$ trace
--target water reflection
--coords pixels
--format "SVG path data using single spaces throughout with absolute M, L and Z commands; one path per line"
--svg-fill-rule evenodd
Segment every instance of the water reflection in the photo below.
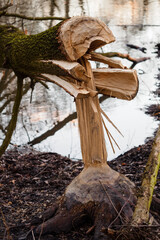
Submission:
M 121 131 L 125 138 L 120 137 L 112 126 L 108 126 L 121 148 L 121 151 L 117 149 L 115 156 L 113 154 L 106 137 L 109 159 L 113 158 L 125 151 L 144 142 L 145 138 L 152 135 L 157 125 L 152 117 L 145 115 L 144 110 L 148 105 L 159 103 L 159 97 L 153 94 L 156 89 L 156 83 L 158 79 L 154 77 L 159 73 L 159 60 L 156 58 L 159 53 L 159 41 L 160 21 L 159 17 L 160 1 L 120 0 L 115 1 L 111 0 L 96 0 L 81 1 L 70 0 L 70 5 L 66 6 L 63 0 L 56 1 L 50 0 L 43 1 L 41 0 L 32 1 L 17 1 L 16 9 L 19 13 L 31 16 L 43 16 L 51 14 L 56 16 L 79 15 L 85 14 L 92 16 L 99 17 L 108 24 L 116 37 L 117 41 L 103 48 L 103 52 L 115 51 L 129 54 L 134 57 L 152 57 L 148 61 L 140 63 L 135 67 L 139 75 L 140 86 L 138 94 L 136 98 L 129 102 L 111 98 L 103 100 L 101 104 L 102 108 Z M 26 79 L 25 89 L 16 130 L 12 138 L 12 143 L 19 145 L 29 143 L 33 145 L 39 150 L 46 151 L 53 151 L 58 152 L 64 155 L 69 155 L 73 158 L 81 158 L 81 154 L 75 106 L 73 99 L 59 87 L 48 83 L 49 91 L 39 84 L 36 84 L 33 94 L 32 102 L 30 103 L 31 92 L 28 80 Z M 7 125 L 9 121 L 16 87 L 13 73 L 7 71 L 1 73 L 0 88 L 0 141 L 4 136 Z M 9 22 L 12 24 L 14 20 L 18 26 L 23 26 L 30 33 L 40 32 L 55 23 L 55 21 L 41 22 L 33 22 L 23 21 L 15 19 L 5 20 L 3 17 L 3 21 Z M 141 48 L 146 48 L 146 53 L 129 47 L 127 44 L 137 45 Z M 122 59 L 123 64 L 130 67 L 130 63 L 126 60 Z M 1 91 L 8 85 L 6 91 Z M 154 25 L 154 27 L 148 26 L 149 25 Z M 155 46 L 157 47 L 156 53 Z

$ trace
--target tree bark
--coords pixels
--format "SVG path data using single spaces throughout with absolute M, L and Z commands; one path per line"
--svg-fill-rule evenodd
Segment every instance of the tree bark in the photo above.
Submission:
M 107 158 L 107 153 L 106 149 L 104 136 L 102 123 L 100 107 L 99 103 L 98 96 L 93 97 L 89 97 L 84 99 L 77 99 L 76 102 L 77 111 L 78 119 L 81 144 L 82 155 L 85 167 L 94 166 L 98 165 L 98 166 L 106 164 Z M 91 68 L 90 63 L 84 58 L 82 60 L 88 74 L 91 78 L 91 79 L 88 84 L 86 82 L 86 86 L 93 90 L 96 90 L 95 86 L 94 77 Z
M 132 223 L 133 225 L 137 225 L 145 223 L 145 224 L 148 223 L 149 219 L 149 214 L 150 208 L 152 201 L 153 193 L 154 189 L 157 179 L 157 177 L 160 165 L 160 125 L 156 135 L 148 161 L 145 169 L 143 178 L 141 188 L 135 209 L 133 216 Z
M 14 70 L 16 74 L 20 74 L 24 77 L 34 77 L 43 72 L 48 73 L 62 74 L 66 74 L 61 69 L 61 68 L 57 66 L 53 66 L 49 63 L 39 61 L 44 60 L 49 60 L 53 59 L 58 60 L 67 60 L 60 50 L 60 45 L 57 38 L 59 28 L 61 24 L 59 24 L 39 34 L 29 36 L 25 34 L 16 28 L 8 26 L 0 26 L 0 68 L 10 68 Z

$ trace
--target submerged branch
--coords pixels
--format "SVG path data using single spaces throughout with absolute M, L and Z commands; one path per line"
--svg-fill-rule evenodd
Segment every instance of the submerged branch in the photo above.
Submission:
M 65 126 L 68 122 L 72 121 L 72 120 L 77 118 L 77 114 L 78 113 L 74 112 L 71 114 L 61 121 L 60 121 L 51 129 L 47 131 L 38 137 L 27 143 L 27 144 L 32 145 L 32 146 L 41 142 L 50 136 L 52 136 L 59 130 Z
M 38 137 L 33 139 L 33 140 L 27 143 L 28 144 L 32 145 L 32 146 L 37 144 L 48 138 L 49 136 L 53 136 L 56 132 L 63 128 L 66 124 L 73 120 L 77 118 L 77 114 L 78 113 L 74 112 L 73 113 L 69 115 L 64 119 L 56 124 L 53 128 L 47 131 Z M 104 95 L 99 98 L 99 102 L 101 103 L 107 99 L 109 97 Z

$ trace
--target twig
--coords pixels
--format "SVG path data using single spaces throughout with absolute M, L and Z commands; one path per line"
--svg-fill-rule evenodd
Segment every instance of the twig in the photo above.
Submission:
M 27 135 L 29 141 L 30 141 L 30 137 L 24 122 L 23 115 L 22 113 L 21 117 L 22 121 L 22 125 Z
M 150 59 L 150 57 L 135 58 L 131 57 L 129 54 L 125 54 L 117 52 L 110 52 L 106 53 L 98 53 L 104 56 L 111 57 L 117 57 L 124 58 L 132 62 L 139 63 Z
M 108 227 L 109 229 L 112 224 L 113 226 L 113 224 L 118 218 L 119 216 L 120 218 L 120 215 L 125 206 L 126 206 L 127 202 L 128 201 L 129 201 L 131 196 L 129 196 L 128 200 L 124 203 L 117 216 L 110 224 Z
M 106 53 L 98 53 L 100 54 L 107 57 L 117 57 L 124 58 L 132 62 L 132 64 L 130 68 L 132 69 L 135 65 L 139 63 L 150 59 L 150 57 L 134 58 L 129 55 L 130 54 L 125 54 L 117 52 L 108 52 Z
M 115 140 L 110 132 L 108 131 L 109 134 L 112 139 L 120 151 L 120 148 L 118 144 Z
M 39 176 L 43 171 L 44 173 L 44 169 L 45 170 L 49 167 L 48 164 L 40 171 L 40 172 L 35 175 L 35 177 Z
M 115 150 L 112 143 L 110 136 L 109 131 L 106 126 L 104 121 L 102 117 L 102 122 L 105 128 L 108 138 L 112 148 L 113 152 L 114 154 L 115 152 Z
M 36 77 L 35 80 L 37 82 L 41 84 L 47 89 L 49 89 L 48 85 L 44 82 L 44 79 Z
M 36 240 L 34 234 L 33 230 L 31 231 L 32 233 L 33 240 Z
M 95 225 L 92 226 L 88 229 L 86 233 L 87 235 L 91 233 L 95 228 Z
M 136 229 L 137 228 L 159 228 L 160 226 L 160 224 L 152 225 L 148 225 L 144 224 L 138 225 L 138 227 L 134 225 L 123 224 L 123 227 L 129 227 L 129 226 Z M 116 227 L 120 227 L 122 225 L 116 225 Z
M 0 11 L 4 11 L 13 5 L 13 3 L 8 3 L 10 4 L 7 4 L 3 7 L 0 8 Z
M 111 137 L 112 139 L 120 151 L 120 148 L 118 144 L 113 137 L 109 130 L 108 130 L 104 121 L 102 117 L 102 121 L 104 126 L 107 133 L 107 135 L 111 144 L 114 154 L 115 152 L 111 141 Z
M 8 225 L 7 225 L 5 217 L 1 208 L 0 206 L 0 210 L 2 217 L 3 222 L 7 233 L 7 238 L 8 240 L 12 240 L 12 236 L 11 238 L 10 233 Z
M 102 109 L 101 110 L 101 111 L 104 116 L 112 125 L 120 134 L 124 137 L 122 133 L 121 132 L 110 119 Z
M 120 216 L 118 211 L 114 205 L 109 195 L 106 190 L 106 189 L 101 181 L 99 179 L 99 181 L 103 188 L 111 204 L 116 212 L 119 216 L 121 220 L 122 224 L 123 222 L 123 220 L 121 216 Z

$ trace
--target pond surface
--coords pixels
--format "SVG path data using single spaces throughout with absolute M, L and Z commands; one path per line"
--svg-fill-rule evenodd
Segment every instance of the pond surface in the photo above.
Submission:
M 70 8 L 69 15 L 72 16 L 85 14 L 90 16 L 97 17 L 104 21 L 112 31 L 117 41 L 102 48 L 102 52 L 115 51 L 123 53 L 127 53 L 136 58 L 141 57 L 150 57 L 150 60 L 137 64 L 135 68 L 137 71 L 139 79 L 139 90 L 137 96 L 131 101 L 120 100 L 112 98 L 109 98 L 101 102 L 101 107 L 122 133 L 123 137 L 108 123 L 106 124 L 120 147 L 121 151 L 115 147 L 116 154 L 113 154 L 112 149 L 106 137 L 106 142 L 108 154 L 108 159 L 110 160 L 133 147 L 144 143 L 146 138 L 152 136 L 158 124 L 153 117 L 145 114 L 145 109 L 152 104 L 160 104 L 160 98 L 154 94 L 154 91 L 157 89 L 158 83 L 157 75 L 159 74 L 160 63 L 155 52 L 155 47 L 160 41 L 160 19 L 159 15 L 160 9 L 160 1 L 148 1 L 134 0 L 130 1 L 124 0 L 100 0 L 95 2 L 94 0 L 79 1 L 84 4 L 80 7 L 78 1 L 74 1 L 70 1 Z M 12 139 L 12 144 L 22 145 L 31 142 L 35 148 L 41 151 L 46 151 L 57 152 L 63 155 L 76 159 L 81 158 L 81 154 L 77 120 L 75 110 L 75 104 L 72 97 L 57 86 L 52 84 L 48 84 L 49 90 L 37 84 L 33 92 L 32 101 L 30 104 L 31 89 L 24 95 L 19 116 L 17 127 Z M 2 112 L 0 119 L 2 126 L 7 126 L 11 112 L 12 103 L 9 103 Z M 50 6 L 49 1 L 45 1 L 45 6 L 42 1 L 38 0 L 43 8 L 43 14 L 48 15 L 50 11 Z M 131 44 L 146 48 L 146 53 L 130 48 L 125 44 Z M 64 16 L 65 12 L 63 8 L 61 8 L 62 11 L 55 10 L 55 16 Z M 38 31 L 42 30 L 46 28 L 46 23 L 38 23 L 37 27 Z M 131 62 L 123 59 L 122 63 L 130 68 Z M 4 138 L 3 131 L 0 130 L 0 141 Z M 4 101 L 0 101 L 0 108 L 4 103 Z M 62 0 L 58 2 L 64 5 Z M 40 15 L 42 11 L 39 10 L 38 14 Z M 30 8 L 29 13 L 33 12 Z

